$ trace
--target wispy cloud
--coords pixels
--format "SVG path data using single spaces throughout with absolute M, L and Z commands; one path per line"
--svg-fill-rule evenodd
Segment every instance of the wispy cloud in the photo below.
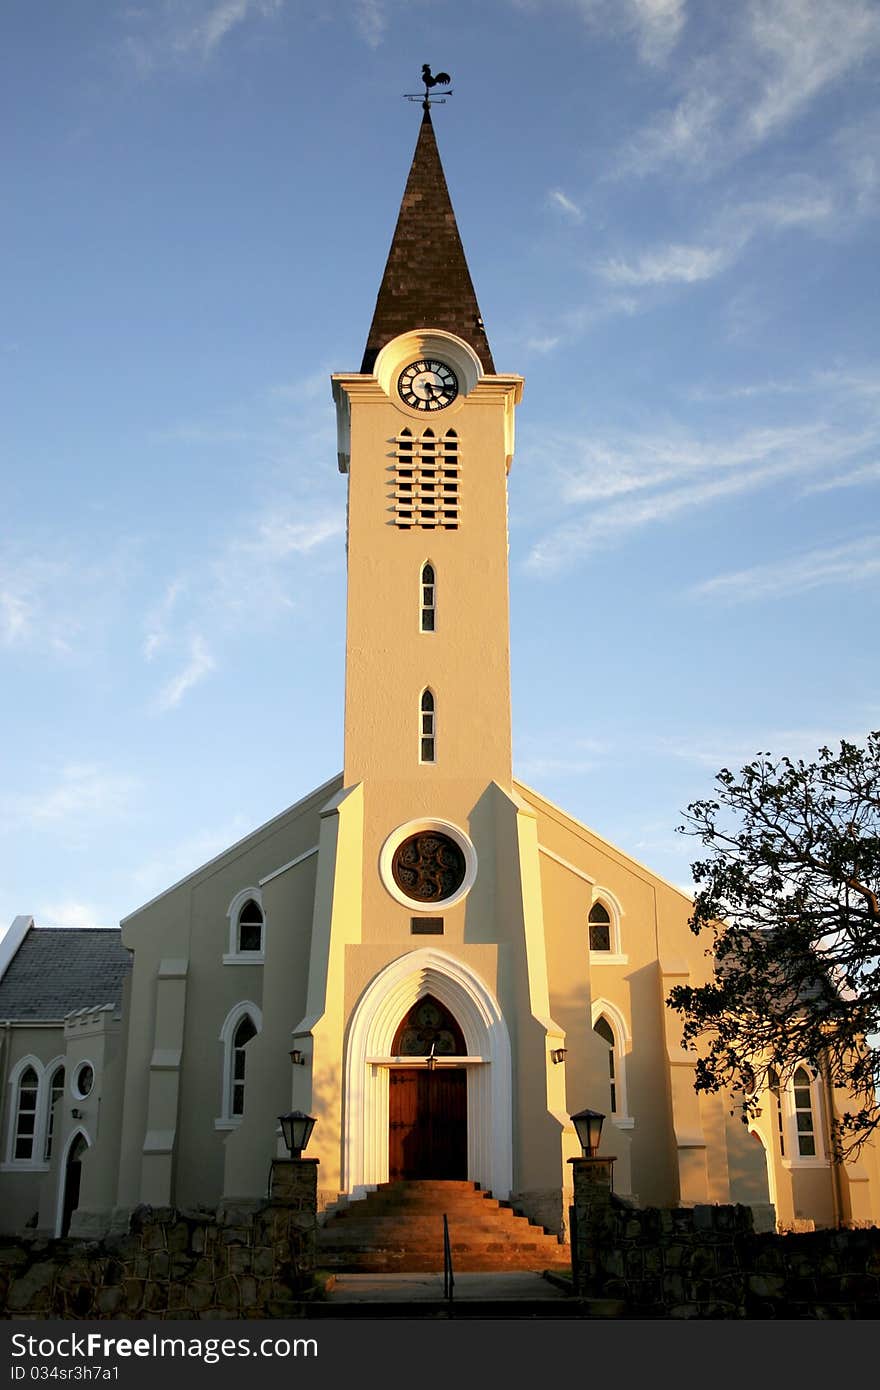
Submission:
M 580 206 L 560 189 L 552 189 L 547 196 L 547 203 L 554 210 L 560 212 L 573 222 L 580 223 L 583 219 L 583 212 Z
M 57 823 L 67 821 L 78 828 L 84 820 L 115 820 L 126 814 L 138 786 L 135 780 L 93 763 L 69 763 L 62 767 L 54 780 L 41 790 L 16 797 L 14 808 L 7 806 L 4 820 L 9 820 L 11 816 L 35 829 L 54 827 Z
M 685 27 L 687 12 L 686 0 L 569 0 L 592 29 L 610 33 L 626 35 L 632 39 L 642 61 L 650 65 L 662 64 L 677 44 Z
M 833 585 L 853 586 L 868 583 L 876 585 L 880 572 L 880 534 L 858 538 L 837 546 L 817 548 L 783 560 L 727 573 L 702 582 L 691 589 L 690 593 L 698 598 L 721 599 L 727 602 L 743 602 L 784 598 Z
M 372 48 L 377 48 L 383 40 L 388 21 L 387 4 L 382 0 L 354 0 L 354 5 L 357 28 L 368 46 Z
M 164 66 L 189 62 L 206 63 L 230 35 L 247 22 L 271 19 L 283 9 L 284 0 L 163 0 L 150 8 L 128 6 L 121 16 L 127 28 L 120 47 L 143 75 Z
M 728 269 L 742 254 L 757 235 L 826 223 L 834 216 L 835 202 L 831 192 L 811 179 L 798 178 L 790 180 L 773 194 L 731 204 L 716 215 L 706 233 L 703 244 L 669 244 L 644 251 L 631 260 L 617 257 L 600 262 L 597 268 L 601 277 L 611 284 L 635 289 L 673 284 L 694 284 L 712 279 Z
M 680 72 L 681 93 L 674 106 L 662 113 L 654 113 L 649 123 L 629 141 L 620 158 L 617 172 L 652 172 L 674 162 L 693 173 L 732 161 L 785 129 L 826 93 L 860 71 L 869 72 L 871 60 L 880 49 L 880 12 L 872 0 L 750 0 L 749 4 L 718 9 L 706 29 L 705 48 L 696 45 Z
M 548 530 L 533 547 L 525 564 L 535 573 L 554 573 L 575 563 L 588 553 L 615 545 L 637 531 L 670 522 L 686 514 L 777 484 L 784 479 L 807 479 L 820 469 L 827 478 L 829 468 L 857 457 L 876 443 L 877 431 L 871 424 L 847 434 L 824 420 L 793 425 L 750 430 L 738 437 L 696 438 L 685 433 L 585 440 L 557 437 L 544 439 L 539 450 L 541 470 L 555 474 L 557 491 L 569 518 Z M 567 459 L 563 468 L 555 460 Z
M 177 707 L 188 692 L 215 668 L 215 662 L 203 637 L 197 633 L 191 638 L 187 663 L 175 676 L 164 685 L 156 702 L 160 711 L 165 712 Z

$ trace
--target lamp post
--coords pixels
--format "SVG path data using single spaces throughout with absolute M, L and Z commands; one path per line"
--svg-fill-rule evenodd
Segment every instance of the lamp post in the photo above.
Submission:
M 570 1117 L 581 1145 L 583 1157 L 588 1158 L 596 1158 L 605 1114 L 589 1109 L 584 1109 Z
M 307 1146 L 316 1122 L 315 1118 L 310 1116 L 299 1110 L 293 1110 L 278 1117 L 285 1144 L 292 1159 L 299 1159 Z
M 589 1109 L 585 1109 L 570 1116 L 582 1150 L 582 1156 L 568 1160 L 572 1166 L 573 1200 L 570 1213 L 573 1281 L 576 1291 L 582 1296 L 599 1296 L 602 1288 L 599 1254 L 605 1235 L 606 1224 L 612 1213 L 612 1180 L 614 1157 L 598 1157 L 598 1151 L 605 1114 Z

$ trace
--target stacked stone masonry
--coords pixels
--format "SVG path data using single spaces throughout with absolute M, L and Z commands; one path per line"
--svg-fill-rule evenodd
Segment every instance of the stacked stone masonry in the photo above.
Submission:
M 579 1294 L 624 1301 L 628 1316 L 644 1318 L 877 1319 L 880 1315 L 880 1228 L 873 1228 L 780 1235 L 754 1233 L 751 1209 L 743 1206 L 700 1206 L 676 1209 L 631 1209 L 613 1200 L 602 1208 L 588 1207 L 575 1214 L 575 1276 Z
M 95 1242 L 70 1239 L 7 1238 L 0 1246 L 0 1316 L 9 1319 L 57 1318 L 72 1319 L 238 1319 L 302 1317 L 314 1281 L 316 1213 L 314 1164 L 276 1164 L 272 1201 L 254 1210 L 229 1210 L 222 1214 L 141 1207 L 132 1216 L 127 1233 Z

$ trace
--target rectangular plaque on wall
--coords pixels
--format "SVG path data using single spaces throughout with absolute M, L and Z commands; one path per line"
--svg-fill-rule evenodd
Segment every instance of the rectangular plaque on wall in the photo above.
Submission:
M 442 917 L 413 917 L 411 920 L 411 934 L 443 934 L 444 927 Z

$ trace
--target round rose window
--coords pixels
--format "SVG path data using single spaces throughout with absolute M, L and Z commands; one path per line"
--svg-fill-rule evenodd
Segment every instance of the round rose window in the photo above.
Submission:
M 463 883 L 466 871 L 465 855 L 457 842 L 448 836 L 435 830 L 425 830 L 407 837 L 395 850 L 391 864 L 393 878 L 399 889 L 410 899 L 420 902 L 440 902 L 454 895 Z

